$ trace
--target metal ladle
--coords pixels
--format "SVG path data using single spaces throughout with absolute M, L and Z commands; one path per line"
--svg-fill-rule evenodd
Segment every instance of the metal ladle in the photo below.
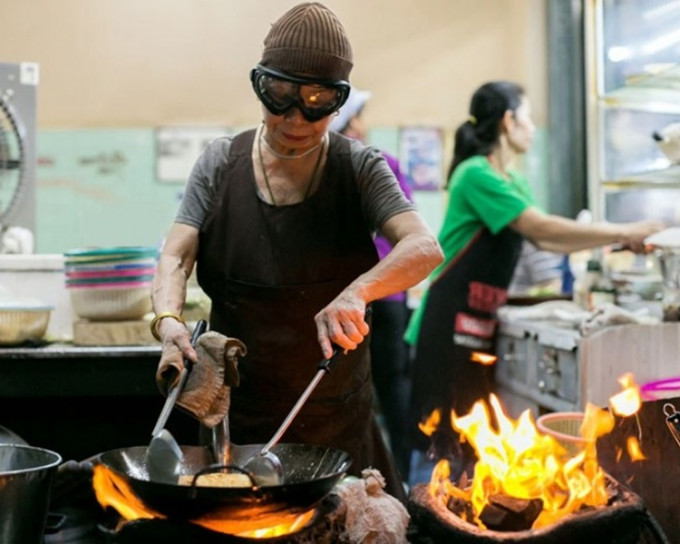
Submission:
M 330 358 L 322 360 L 318 365 L 318 371 L 279 428 L 265 446 L 255 455 L 251 457 L 244 463 L 243 468 L 252 474 L 254 482 L 261 486 L 269 486 L 282 485 L 284 478 L 283 468 L 280 458 L 271 450 L 279 441 L 325 374 L 330 372 L 330 366 L 340 352 L 336 347 Z
M 182 451 L 175 439 L 165 426 L 170 414 L 186 384 L 192 363 L 188 359 L 183 358 L 183 367 L 176 385 L 171 388 L 152 433 L 152 437 L 146 455 L 146 463 L 150 479 L 154 481 L 173 484 L 177 482 L 183 459 Z M 200 335 L 204 333 L 207 328 L 207 321 L 199 320 L 196 325 L 191 338 L 192 346 L 195 346 Z

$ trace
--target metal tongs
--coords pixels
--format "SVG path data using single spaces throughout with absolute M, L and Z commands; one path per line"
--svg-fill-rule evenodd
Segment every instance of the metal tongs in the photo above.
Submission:
M 672 403 L 665 403 L 663 406 L 663 411 L 666 416 L 666 423 L 670 431 L 678 446 L 680 446 L 680 414 Z
M 183 459 L 183 452 L 172 435 L 165 427 L 170 414 L 186 384 L 191 368 L 191 361 L 184 357 L 183 367 L 176 385 L 171 388 L 152 433 L 152 437 L 146 455 L 146 463 L 150 480 L 165 483 L 176 483 L 178 478 Z M 195 346 L 198 339 L 207 329 L 207 322 L 199 319 L 192 334 L 191 341 L 192 346 Z

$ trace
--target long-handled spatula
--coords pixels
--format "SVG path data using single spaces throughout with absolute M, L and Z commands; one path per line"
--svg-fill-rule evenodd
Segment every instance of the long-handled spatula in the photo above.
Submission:
M 318 370 L 314 377 L 283 422 L 270 440 L 259 452 L 248 459 L 244 463 L 243 468 L 251 473 L 256 484 L 260 486 L 273 486 L 282 484 L 284 471 L 280 458 L 271 450 L 279 441 L 325 374 L 330 372 L 331 363 L 337 358 L 339 351 L 337 347 L 330 358 L 322 360 L 318 365 Z
M 275 486 L 284 483 L 284 472 L 280 458 L 270 450 L 278 443 L 289 427 L 324 375 L 330 372 L 332 363 L 336 360 L 342 351 L 338 346 L 334 346 L 332 356 L 323 360 L 317 365 L 317 372 L 288 415 L 268 443 L 257 453 L 245 461 L 243 468 L 251 473 L 256 484 L 262 486 Z M 365 319 L 371 315 L 372 309 L 369 305 L 365 312 Z
M 181 449 L 172 435 L 165 427 L 168 418 L 186 384 L 191 366 L 191 361 L 185 358 L 178 382 L 170 390 L 152 433 L 152 438 L 146 453 L 146 464 L 151 481 L 174 484 L 178 481 L 179 473 L 183 460 L 183 455 Z M 206 320 L 199 320 L 196 325 L 191 338 L 191 342 L 194 347 L 198 339 L 207 329 L 207 324 Z

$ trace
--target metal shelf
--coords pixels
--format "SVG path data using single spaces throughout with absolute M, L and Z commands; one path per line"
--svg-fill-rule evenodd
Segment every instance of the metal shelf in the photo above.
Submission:
M 644 188 L 652 186 L 655 188 L 661 188 L 665 187 L 672 188 L 680 188 L 680 165 L 673 165 L 665 169 L 652 170 L 644 172 L 632 174 L 628 174 L 616 180 L 609 180 L 603 179 L 600 183 L 605 189 L 614 189 L 618 188 L 625 189 L 637 187 Z
M 602 96 L 598 98 L 600 105 L 609 108 L 624 108 L 657 113 L 680 114 L 680 88 L 676 89 L 668 89 L 641 86 L 643 87 L 628 87 L 622 88 Z

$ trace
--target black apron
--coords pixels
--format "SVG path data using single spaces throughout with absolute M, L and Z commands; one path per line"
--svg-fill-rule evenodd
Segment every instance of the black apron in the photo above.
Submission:
M 198 260 L 198 281 L 212 301 L 211 329 L 243 340 L 249 353 L 239 361 L 240 385 L 232 390 L 230 413 L 230 434 L 235 444 L 264 443 L 269 440 L 314 376 L 323 357 L 318 341 L 314 316 L 358 276 L 377 263 L 378 257 L 360 207 L 360 197 L 350 158 L 348 141 L 332 133 L 324 176 L 317 191 L 302 203 L 278 207 L 267 204 L 258 197 L 251 158 L 254 130 L 239 135 L 233 139 L 228 162 L 220 173 L 215 207 L 208 215 L 200 233 Z M 357 349 L 341 356 L 330 373 L 325 375 L 284 436 L 284 442 L 325 445 L 347 451 L 354 459 L 350 472 L 356 475 L 369 466 L 378 468 L 388 481 L 388 491 L 403 500 L 403 490 L 373 414 L 369 348 L 369 337 Z
M 493 392 L 494 367 L 482 365 L 471 360 L 472 352 L 495 353 L 496 311 L 507 300 L 507 290 L 521 250 L 522 236 L 508 226 L 494 236 L 487 228 L 482 229 L 444 270 L 430 286 L 419 332 L 413 369 L 413 382 L 410 425 L 414 448 L 426 450 L 431 441 L 417 429 L 417 423 L 424 420 L 435 408 L 442 410 L 442 419 L 438 431 L 439 449 L 457 448 L 458 437 L 451 427 L 449 414 L 452 409 L 459 416 L 468 413 L 474 403 Z

